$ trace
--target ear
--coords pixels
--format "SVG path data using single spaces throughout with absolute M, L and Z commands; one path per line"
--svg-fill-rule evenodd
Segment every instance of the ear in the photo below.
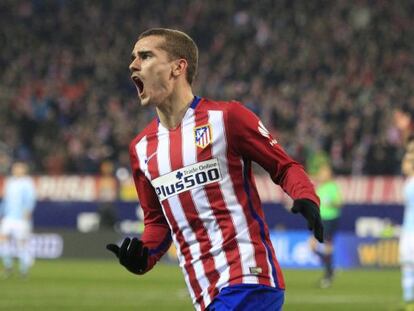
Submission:
M 172 67 L 172 75 L 175 77 L 182 75 L 186 76 L 185 75 L 188 65 L 188 63 L 186 59 L 181 58 L 174 61 Z

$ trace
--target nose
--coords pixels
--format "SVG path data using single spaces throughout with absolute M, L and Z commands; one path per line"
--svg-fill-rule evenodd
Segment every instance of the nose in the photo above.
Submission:
M 137 57 L 130 63 L 129 68 L 129 69 L 132 73 L 132 71 L 140 71 L 141 67 L 141 63 L 139 57 Z

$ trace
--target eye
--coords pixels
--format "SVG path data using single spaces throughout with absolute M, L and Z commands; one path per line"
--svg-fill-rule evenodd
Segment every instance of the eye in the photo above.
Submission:
M 141 57 L 142 61 L 143 60 L 150 58 L 150 55 L 148 54 L 143 54 Z

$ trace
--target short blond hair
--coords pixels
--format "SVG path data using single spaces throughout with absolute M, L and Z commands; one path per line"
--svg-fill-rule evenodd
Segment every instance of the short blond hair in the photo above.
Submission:
M 162 28 L 152 28 L 145 31 L 139 35 L 138 40 L 150 36 L 159 36 L 164 38 L 165 42 L 161 44 L 160 48 L 166 51 L 172 59 L 181 58 L 186 59 L 188 64 L 186 76 L 186 79 L 190 85 L 191 85 L 196 75 L 198 66 L 198 48 L 192 38 L 184 32 L 172 29 Z

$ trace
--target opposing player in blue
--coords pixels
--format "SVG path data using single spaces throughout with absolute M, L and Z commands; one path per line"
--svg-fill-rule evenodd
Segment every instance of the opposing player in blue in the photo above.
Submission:
M 16 246 L 17 254 L 20 263 L 19 270 L 22 277 L 26 276 L 34 261 L 28 243 L 32 229 L 32 213 L 36 203 L 36 194 L 34 184 L 32 178 L 27 175 L 28 171 L 28 167 L 26 163 L 20 162 L 15 162 L 12 166 L 12 176 L 7 178 L 4 189 L 4 194 L 2 202 L 0 206 L 0 217 L 1 221 L 0 232 L 3 241 Z M 3 254 L 4 274 L 5 279 L 11 275 L 13 267 L 13 255 L 11 252 L 11 247 L 6 247 Z
M 414 311 L 414 136 L 411 136 L 407 142 L 406 153 L 403 159 L 402 166 L 402 171 L 407 177 L 405 182 L 403 196 L 404 194 L 404 203 L 405 207 L 401 234 L 400 239 L 400 258 L 402 277 L 402 283 L 404 306 L 404 311 Z

